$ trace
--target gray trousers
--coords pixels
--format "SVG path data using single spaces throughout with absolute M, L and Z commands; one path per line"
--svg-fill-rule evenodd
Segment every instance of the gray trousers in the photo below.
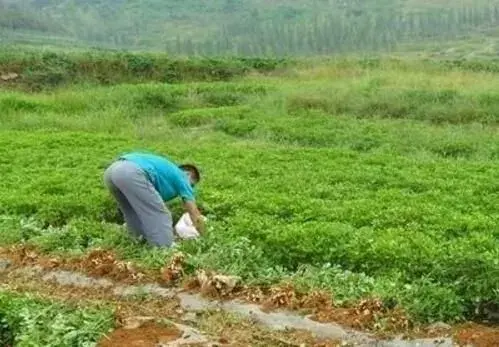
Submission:
M 173 238 L 173 230 L 171 213 L 167 208 L 159 194 L 147 178 L 145 172 L 135 164 L 129 161 L 123 160 L 118 160 L 109 166 L 104 173 L 104 182 L 107 187 L 118 203 L 119 207 L 123 214 L 128 231 L 134 236 L 138 238 L 142 237 L 150 244 L 154 246 L 172 246 Z

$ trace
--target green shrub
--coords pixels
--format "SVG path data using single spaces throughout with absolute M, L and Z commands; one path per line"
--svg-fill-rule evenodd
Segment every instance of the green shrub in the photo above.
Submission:
M 6 57 L 0 57 L 0 70 L 18 73 L 20 77 L 12 84 L 5 85 L 5 87 L 37 92 L 74 84 L 102 84 L 106 85 L 124 83 L 140 83 L 146 81 L 152 81 L 170 83 L 176 83 L 188 81 L 225 81 L 242 76 L 251 71 L 258 71 L 267 72 L 275 69 L 286 61 L 267 59 L 207 58 L 177 59 L 158 54 L 91 51 L 80 53 L 67 53 L 52 51 L 41 52 L 35 51 L 17 52 L 13 53 L 3 53 Z

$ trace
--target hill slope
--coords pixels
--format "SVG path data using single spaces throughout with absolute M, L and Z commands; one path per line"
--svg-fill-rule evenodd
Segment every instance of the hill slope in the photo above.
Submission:
M 305 3 L 297 0 L 266 1 L 262 0 L 218 0 L 206 1 L 184 0 L 153 0 L 135 1 L 113 0 L 28 0 L 22 1 L 0 0 L 0 32 L 4 42 L 59 42 L 63 39 L 78 44 L 82 43 L 105 47 L 167 50 L 174 53 L 191 54 L 297 55 L 365 51 L 389 50 L 408 42 L 432 42 L 472 36 L 484 36 L 487 31 L 497 25 L 499 17 L 499 0 L 462 1 L 458 3 L 450 1 L 393 0 L 373 1 L 313 0 Z

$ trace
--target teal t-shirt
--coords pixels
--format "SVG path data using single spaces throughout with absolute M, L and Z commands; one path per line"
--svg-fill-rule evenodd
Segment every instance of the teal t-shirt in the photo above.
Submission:
M 194 191 L 189 181 L 188 175 L 174 163 L 164 157 L 153 154 L 134 152 L 120 156 L 120 158 L 126 159 L 136 164 L 145 171 L 149 179 L 164 201 L 169 201 L 179 196 L 185 201 L 194 201 Z

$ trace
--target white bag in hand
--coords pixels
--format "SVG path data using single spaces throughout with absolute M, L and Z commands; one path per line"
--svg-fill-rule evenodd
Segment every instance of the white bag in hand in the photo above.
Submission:
M 178 236 L 183 239 L 190 239 L 199 237 L 199 233 L 196 229 L 190 217 L 189 213 L 184 213 L 180 219 L 175 226 L 175 230 Z M 205 220 L 206 220 L 205 216 L 201 217 Z

